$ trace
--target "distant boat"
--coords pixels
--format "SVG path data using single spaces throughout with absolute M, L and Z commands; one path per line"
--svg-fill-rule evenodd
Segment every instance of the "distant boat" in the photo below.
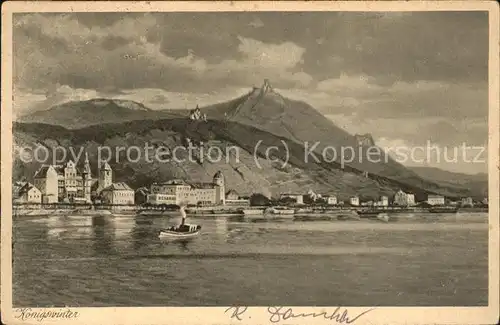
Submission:
M 295 214 L 295 210 L 294 209 L 280 208 L 276 208 L 272 207 L 274 208 L 269 208 L 264 211 L 265 214 L 282 215 L 293 215 Z
M 264 210 L 262 209 L 242 209 L 241 212 L 245 215 L 262 215 L 264 212 Z
M 360 218 L 360 216 L 355 212 L 357 211 L 353 211 L 350 213 L 345 213 L 337 215 L 337 220 L 359 220 Z
M 181 224 L 177 226 L 173 226 L 169 228 L 160 230 L 159 235 L 159 239 L 164 239 L 170 241 L 187 241 L 196 238 L 200 233 L 201 229 L 201 225 L 191 224 L 185 224 L 186 217 L 186 213 L 184 207 L 180 207 L 180 211 L 182 219 Z
M 356 211 L 360 218 L 373 219 L 382 221 L 387 222 L 394 219 L 394 217 L 391 217 L 387 212 L 383 210 L 374 209 L 370 209 L 368 210 L 360 210 Z
M 390 221 L 390 216 L 386 213 L 379 213 L 376 218 L 381 221 L 388 222 Z
M 433 207 L 429 208 L 429 212 L 432 213 L 457 213 L 458 211 L 458 207 L 443 206 L 441 207 Z
M 359 216 L 361 218 L 376 218 L 379 214 L 383 213 L 383 211 L 374 209 L 370 209 L 366 210 L 357 210 L 356 212 Z

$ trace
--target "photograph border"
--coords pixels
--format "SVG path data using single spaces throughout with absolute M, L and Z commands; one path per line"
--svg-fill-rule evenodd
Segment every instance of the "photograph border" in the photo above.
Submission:
M 1 182 L 2 186 L 1 199 L 2 212 L 1 225 L 1 311 L 2 322 L 8 324 L 41 324 L 37 319 L 22 319 L 22 310 L 13 309 L 12 302 L 12 176 L 12 73 L 13 68 L 12 29 L 13 13 L 32 12 L 167 12 L 182 11 L 186 12 L 245 11 L 447 11 L 489 11 L 489 122 L 488 145 L 489 149 L 488 166 L 489 188 L 489 245 L 488 249 L 489 275 L 488 306 L 482 307 L 378 307 L 356 321 L 357 324 L 421 324 L 428 323 L 451 324 L 482 324 L 497 323 L 499 319 L 499 198 L 500 186 L 499 178 L 500 126 L 499 103 L 500 92 L 499 73 L 499 4 L 495 1 L 366 1 L 299 1 L 253 2 L 247 1 L 225 2 L 183 2 L 102 2 L 98 1 L 58 2 L 23 2 L 11 1 L 2 4 L 2 42 L 1 137 Z M 227 312 L 227 307 L 146 307 L 30 308 L 30 312 L 60 311 L 70 310 L 75 317 L 45 317 L 42 323 L 95 324 L 109 323 L 117 324 L 271 324 L 267 306 L 249 307 L 240 321 Z M 337 306 L 327 307 L 288 306 L 296 313 L 332 313 Z M 332 324 L 336 322 L 320 316 L 287 320 L 280 323 Z M 348 309 L 352 318 L 372 307 L 341 306 Z

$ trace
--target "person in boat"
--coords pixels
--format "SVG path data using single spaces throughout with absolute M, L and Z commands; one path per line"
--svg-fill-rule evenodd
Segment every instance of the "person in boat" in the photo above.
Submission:
M 181 221 L 180 226 L 181 226 L 185 225 L 186 217 L 185 207 L 182 204 L 180 207 L 181 219 Z
M 188 232 L 192 231 L 191 228 L 191 226 L 186 224 L 186 218 L 187 216 L 185 210 L 185 206 L 183 205 L 180 206 L 181 220 L 180 225 L 176 228 L 181 232 Z

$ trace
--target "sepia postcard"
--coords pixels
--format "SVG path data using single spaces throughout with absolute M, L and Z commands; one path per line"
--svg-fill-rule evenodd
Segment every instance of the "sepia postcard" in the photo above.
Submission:
M 319 324 L 493 324 L 499 322 L 499 94 L 499 4 L 493 1 L 255 2 L 12 2 L 2 5 L 1 184 L 1 321 L 6 324 Z

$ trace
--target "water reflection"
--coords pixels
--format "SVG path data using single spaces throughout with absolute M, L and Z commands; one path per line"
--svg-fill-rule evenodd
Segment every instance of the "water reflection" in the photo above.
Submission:
M 114 246 L 114 237 L 115 233 L 113 225 L 106 217 L 102 216 L 92 216 L 93 242 L 94 255 L 98 256 L 102 256 L 118 254 Z

